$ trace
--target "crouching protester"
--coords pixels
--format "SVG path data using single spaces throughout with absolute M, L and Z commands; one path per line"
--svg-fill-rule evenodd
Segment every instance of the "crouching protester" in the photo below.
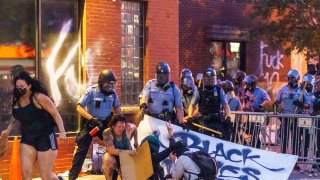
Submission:
M 216 177 L 218 170 L 217 164 L 215 160 L 207 153 L 201 151 L 193 152 L 189 150 L 186 144 L 182 141 L 178 141 L 172 145 L 173 153 L 170 154 L 171 168 L 170 173 L 167 178 L 179 179 L 190 180 L 200 179 L 205 180 L 212 180 L 216 179 Z
M 126 120 L 125 116 L 121 115 L 114 115 L 111 120 L 108 129 L 104 130 L 103 135 L 103 140 L 105 144 L 106 148 L 106 153 L 103 158 L 103 167 L 105 178 L 108 180 L 116 180 L 119 174 L 121 177 L 120 162 L 119 155 L 122 150 L 129 150 L 129 154 L 134 155 L 136 154 L 136 151 L 132 149 L 132 147 L 130 143 L 130 137 L 132 137 L 132 130 L 129 129 L 131 128 L 126 128 Z
M 155 135 L 150 135 L 144 138 L 141 142 L 141 144 L 142 144 L 147 141 L 148 141 L 150 149 L 151 156 L 153 169 L 154 174 L 148 179 L 151 180 L 155 180 L 164 179 L 164 171 L 162 167 L 161 167 L 159 163 L 163 160 L 169 156 L 169 155 L 173 150 L 172 146 L 175 142 L 174 138 L 173 137 L 173 129 L 170 122 L 166 124 L 169 136 L 169 147 L 160 152 L 159 153 L 160 146 L 160 142 L 159 138 Z

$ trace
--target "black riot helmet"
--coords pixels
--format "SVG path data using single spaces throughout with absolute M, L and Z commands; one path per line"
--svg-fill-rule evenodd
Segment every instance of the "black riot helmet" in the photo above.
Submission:
M 226 93 L 230 92 L 234 90 L 234 86 L 232 82 L 228 80 L 224 81 L 223 80 L 220 84 L 220 86 L 224 91 Z
M 208 90 L 211 90 L 213 87 L 214 86 L 217 84 L 217 79 L 216 72 L 212 67 L 211 69 L 210 67 L 206 69 L 203 74 L 204 74 L 203 80 L 204 88 Z
M 98 80 L 98 84 L 100 89 L 102 93 L 107 94 L 113 93 L 115 82 L 116 84 L 116 78 L 114 72 L 111 70 L 103 70 L 100 74 Z
M 160 62 L 156 67 L 156 74 L 157 86 L 163 87 L 165 85 L 170 82 L 170 76 L 171 72 L 169 64 L 165 62 Z
M 300 79 L 300 75 L 298 71 L 293 69 L 289 70 L 287 75 L 288 77 L 288 86 L 294 89 L 298 87 L 298 83 Z
M 234 74 L 234 76 L 232 78 L 233 83 L 238 86 L 241 85 L 241 84 L 246 76 L 246 73 L 244 71 L 238 70 L 238 72 Z
M 243 81 L 245 90 L 253 91 L 256 87 L 258 79 L 255 75 L 249 75 L 245 77 Z

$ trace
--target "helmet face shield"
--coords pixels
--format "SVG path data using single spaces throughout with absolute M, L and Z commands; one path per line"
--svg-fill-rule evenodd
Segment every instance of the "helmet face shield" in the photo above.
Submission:
M 298 81 L 296 77 L 289 75 L 288 76 L 288 86 L 292 88 L 297 88 L 298 86 Z
M 110 92 L 114 90 L 116 85 L 116 81 L 102 81 L 102 89 L 107 92 Z
M 99 87 L 103 93 L 112 93 L 114 91 L 116 82 L 116 78 L 114 72 L 110 70 L 103 70 L 100 74 L 98 79 L 98 83 Z
M 204 86 L 213 86 L 217 84 L 217 80 L 216 76 L 205 76 L 204 79 Z
M 184 79 L 183 77 L 182 84 L 182 85 L 187 87 L 192 88 L 193 84 L 194 84 L 193 79 L 189 77 L 185 77 Z
M 170 82 L 170 74 L 168 73 L 157 73 L 156 76 L 157 83 L 159 86 L 163 86 L 168 83 Z

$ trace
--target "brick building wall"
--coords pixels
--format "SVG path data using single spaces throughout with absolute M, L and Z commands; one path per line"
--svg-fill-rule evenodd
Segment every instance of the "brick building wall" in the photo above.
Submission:
M 209 50 L 211 41 L 205 37 L 206 29 L 213 25 L 228 26 L 243 28 L 248 24 L 248 19 L 246 15 L 250 7 L 247 3 L 243 3 L 231 1 L 215 1 L 195 0 L 197 1 L 180 0 L 179 15 L 180 22 L 179 27 L 180 34 L 179 44 L 180 70 L 185 67 L 190 68 L 194 74 L 203 72 L 205 68 L 209 66 L 212 58 Z M 256 46 L 256 43 L 247 43 L 247 63 L 246 70 L 250 73 L 254 71 L 255 67 L 255 60 L 259 58 L 259 46 Z
M 86 85 L 96 84 L 98 75 L 105 68 L 111 68 L 116 74 L 118 82 L 116 87 L 120 97 L 121 73 L 121 0 L 114 2 L 110 0 L 86 0 L 86 31 L 85 41 L 86 61 Z M 170 64 L 172 71 L 172 79 L 177 81 L 179 72 L 179 44 L 178 40 L 179 36 L 178 26 L 179 22 L 178 9 L 179 5 L 178 0 L 150 0 L 142 2 L 146 3 L 146 38 L 144 62 L 144 81 L 155 78 L 155 67 L 158 62 L 165 61 Z M 74 150 L 74 137 L 70 137 L 65 140 L 59 140 L 59 150 L 57 159 L 54 166 L 54 171 L 59 174 L 66 171 L 71 168 L 71 163 Z M 7 180 L 9 177 L 12 146 L 12 142 L 9 142 L 9 146 L 8 151 L 4 157 L 0 158 L 0 178 Z M 34 177 L 40 177 L 37 169 L 35 167 Z M 137 114 L 129 114 L 126 116 L 137 118 Z
M 179 56 L 180 70 L 185 67 L 190 68 L 194 75 L 198 73 L 202 73 L 212 62 L 212 56 L 209 49 L 210 49 L 211 42 L 215 37 L 207 38 L 206 30 L 211 28 L 213 26 L 227 26 L 237 28 L 244 30 L 248 28 L 250 19 L 248 15 L 252 10 L 252 5 L 251 5 L 244 1 L 224 0 L 209 1 L 203 0 L 195 0 L 191 1 L 187 0 L 180 0 L 179 9 Z M 265 47 L 265 42 L 261 39 L 251 40 L 247 39 L 241 41 L 245 43 L 245 51 L 244 68 L 247 73 L 257 75 L 259 79 L 259 86 L 263 87 L 269 94 L 273 100 L 281 86 L 285 84 L 287 80 L 287 73 L 289 69 L 301 66 L 307 66 L 302 62 L 296 63 L 296 59 L 292 58 L 292 56 L 285 56 L 281 49 L 277 52 L 275 47 L 268 47 L 260 48 L 262 42 Z M 299 70 L 302 76 L 305 70 Z M 227 41 L 232 41 L 232 39 L 228 39 Z M 291 66 L 295 63 L 295 67 Z
M 179 67 L 179 31 L 178 27 L 179 23 L 179 5 L 178 0 L 150 0 L 147 1 L 148 7 L 146 21 L 146 50 L 144 74 L 145 76 L 144 80 L 147 81 L 147 80 L 155 78 L 155 67 L 159 61 L 164 61 L 168 62 L 171 68 L 171 75 L 172 79 L 176 82 L 178 81 Z
M 88 77 L 90 84 L 95 83 L 100 71 L 105 68 L 109 68 L 116 72 L 118 79 L 117 91 L 120 92 L 121 76 L 121 57 L 120 53 L 121 47 L 121 1 L 112 2 L 111 0 L 86 0 L 87 12 L 86 40 L 87 60 L 88 64 L 87 69 L 91 77 Z M 172 79 L 177 80 L 179 72 L 174 69 L 179 69 L 179 46 L 178 41 L 179 35 L 178 26 L 179 22 L 178 13 L 178 0 L 166 0 L 160 1 L 154 0 L 144 1 L 146 5 L 146 29 L 145 36 L 146 40 L 145 44 L 144 69 L 144 80 L 145 82 L 155 77 L 155 65 L 161 61 L 167 61 L 173 70 L 172 75 Z

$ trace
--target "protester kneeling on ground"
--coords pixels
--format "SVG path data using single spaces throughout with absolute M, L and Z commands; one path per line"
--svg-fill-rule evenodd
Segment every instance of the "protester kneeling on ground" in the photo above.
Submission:
M 116 179 L 119 174 L 121 175 L 120 170 L 120 164 L 119 155 L 122 150 L 129 150 L 129 154 L 134 155 L 136 154 L 136 151 L 132 149 L 132 147 L 130 143 L 130 137 L 132 137 L 132 131 L 130 128 L 126 128 L 126 120 L 125 116 L 121 115 L 114 115 L 112 118 L 108 129 L 104 130 L 103 135 L 103 139 L 106 146 L 106 153 L 103 158 L 103 168 L 106 180 Z

